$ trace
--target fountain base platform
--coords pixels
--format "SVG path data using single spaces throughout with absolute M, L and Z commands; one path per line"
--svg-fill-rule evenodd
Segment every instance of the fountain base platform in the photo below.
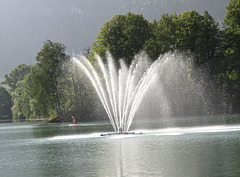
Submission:
M 114 132 L 112 133 L 107 133 L 99 135 L 101 136 L 109 136 L 122 135 L 135 135 L 144 134 L 141 132 L 137 133 L 133 132 L 128 132 L 118 133 Z

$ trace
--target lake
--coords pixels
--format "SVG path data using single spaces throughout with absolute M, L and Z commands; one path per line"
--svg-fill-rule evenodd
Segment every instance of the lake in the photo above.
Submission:
M 76 127 L 69 127 L 68 123 L 58 124 L 47 124 L 40 122 L 0 123 L 0 177 L 28 177 L 41 176 L 48 177 L 56 176 L 71 177 L 75 176 L 112 177 L 132 176 L 141 177 L 147 176 L 168 177 L 213 177 L 240 176 L 240 124 L 235 121 L 239 119 L 239 115 L 218 118 L 219 122 L 214 125 L 213 118 L 204 117 L 198 118 L 188 118 L 152 120 L 150 121 L 143 120 L 139 123 L 135 122 L 131 130 L 144 133 L 140 135 L 122 135 L 101 137 L 100 134 L 113 131 L 108 121 L 100 122 L 81 123 Z

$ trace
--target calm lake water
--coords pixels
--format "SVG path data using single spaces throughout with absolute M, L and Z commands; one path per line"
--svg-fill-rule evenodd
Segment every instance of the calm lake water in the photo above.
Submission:
M 143 135 L 125 135 L 106 137 L 99 137 L 101 133 L 113 131 L 108 122 L 103 122 L 83 123 L 76 127 L 69 127 L 67 123 L 63 124 L 46 124 L 38 122 L 31 123 L 27 122 L 15 123 L 0 123 L 0 177 L 30 177 L 41 176 L 48 177 L 56 176 L 71 177 L 76 176 L 111 177 L 132 176 L 141 177 L 145 176 L 170 177 L 215 177 L 240 176 L 240 124 L 232 121 L 228 122 L 229 118 L 224 118 L 224 124 L 213 125 L 213 121 L 202 121 L 210 119 L 206 118 L 182 118 L 172 123 L 166 128 L 156 125 L 165 125 L 167 120 L 142 122 L 141 124 L 136 124 L 131 128 L 138 132 L 142 131 Z M 208 122 L 210 125 L 203 125 L 203 122 Z M 239 120 L 239 115 L 234 117 Z

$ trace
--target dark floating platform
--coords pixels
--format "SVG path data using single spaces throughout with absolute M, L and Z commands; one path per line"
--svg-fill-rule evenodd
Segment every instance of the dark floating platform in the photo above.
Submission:
M 141 132 L 137 133 L 133 132 L 124 132 L 122 133 L 107 133 L 99 135 L 101 136 L 109 136 L 122 135 L 135 135 L 144 134 Z

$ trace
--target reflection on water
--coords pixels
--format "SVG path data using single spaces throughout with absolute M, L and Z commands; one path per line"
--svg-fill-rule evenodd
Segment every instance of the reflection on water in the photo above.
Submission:
M 0 124 L 0 176 L 55 176 L 114 176 L 159 176 L 184 177 L 189 176 L 193 177 L 206 176 L 240 176 L 240 124 L 208 126 L 168 128 L 157 128 L 151 129 L 140 126 L 141 130 L 134 130 L 145 132 L 141 135 L 126 135 L 106 137 L 99 137 L 100 133 L 109 132 L 113 130 L 108 123 L 89 123 L 83 124 L 78 127 L 70 127 L 66 124 L 17 123 Z

